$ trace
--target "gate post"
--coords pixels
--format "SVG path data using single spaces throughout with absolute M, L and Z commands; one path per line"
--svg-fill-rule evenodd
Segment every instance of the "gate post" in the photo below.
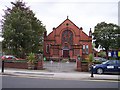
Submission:
M 4 60 L 2 60 L 2 73 L 4 73 Z
M 82 71 L 81 68 L 81 58 L 82 57 L 78 56 L 76 61 L 77 65 L 77 66 L 76 70 L 81 72 Z
M 93 75 L 93 64 L 91 67 L 91 77 L 95 77 Z
M 37 69 L 38 69 L 42 70 L 43 68 L 43 61 L 41 60 L 42 61 L 38 61 L 38 65 Z
M 43 67 L 43 59 L 44 59 L 42 54 L 38 55 L 38 62 L 37 69 L 41 69 L 42 71 Z

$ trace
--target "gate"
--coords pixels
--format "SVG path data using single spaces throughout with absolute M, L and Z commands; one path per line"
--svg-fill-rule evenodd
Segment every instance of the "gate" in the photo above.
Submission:
M 74 72 L 76 67 L 76 63 L 75 62 L 71 62 L 65 61 L 67 62 L 63 61 L 57 62 L 50 61 L 46 61 L 45 60 L 43 68 L 44 67 L 47 71 L 54 72 Z

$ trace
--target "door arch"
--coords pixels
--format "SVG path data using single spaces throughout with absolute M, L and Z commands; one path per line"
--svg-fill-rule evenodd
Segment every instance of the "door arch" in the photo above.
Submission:
M 63 58 L 68 58 L 69 56 L 69 50 L 63 50 Z

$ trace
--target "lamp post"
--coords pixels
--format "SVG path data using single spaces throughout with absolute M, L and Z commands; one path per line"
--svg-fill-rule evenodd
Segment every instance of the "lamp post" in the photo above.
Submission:
M 0 33 L 0 56 L 3 56 L 2 43 L 2 41 L 5 39 L 3 38 L 2 37 L 2 30 Z M 4 73 L 4 60 L 0 60 L 2 61 L 2 68 L 1 72 Z
M 93 64 L 91 67 L 91 77 L 95 77 L 93 75 Z

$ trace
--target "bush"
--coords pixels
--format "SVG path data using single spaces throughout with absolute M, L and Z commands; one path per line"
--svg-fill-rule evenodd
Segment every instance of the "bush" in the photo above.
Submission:
M 94 58 L 93 55 L 94 54 L 89 54 L 89 62 L 92 62 Z
M 24 63 L 26 62 L 27 64 L 27 60 L 15 60 L 12 62 Z
M 35 64 L 36 62 L 35 54 L 33 53 L 29 53 L 29 55 L 27 57 L 28 63 Z
M 97 64 L 101 64 L 103 62 L 97 61 L 92 61 L 92 63 Z
M 63 59 L 62 62 L 66 62 L 70 60 L 68 59 Z
M 27 60 L 4 60 L 4 62 L 9 63 L 27 63 Z
M 88 63 L 88 61 L 86 60 L 82 60 L 81 63 Z

